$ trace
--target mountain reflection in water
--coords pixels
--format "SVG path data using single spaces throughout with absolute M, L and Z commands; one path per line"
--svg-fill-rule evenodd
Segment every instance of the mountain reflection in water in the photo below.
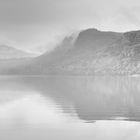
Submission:
M 6 133 L 12 133 L 11 130 L 14 131 L 15 139 L 19 139 L 20 135 L 24 135 L 27 128 L 31 128 L 26 135 L 30 136 L 31 139 L 38 139 L 34 134 L 37 128 L 39 128 L 40 132 L 38 136 L 41 135 L 43 139 L 49 138 L 50 139 L 66 139 L 68 135 L 70 135 L 69 139 L 74 139 L 74 140 L 79 138 L 85 140 L 92 139 L 99 140 L 105 137 L 111 140 L 113 138 L 117 140 L 123 139 L 125 133 L 125 138 L 130 137 L 130 130 L 136 131 L 132 134 L 134 140 L 140 138 L 139 130 L 140 126 L 139 122 L 140 120 L 140 77 L 85 77 L 48 76 L 40 77 L 0 77 L 0 129 L 2 130 L 7 129 L 4 133 L 0 133 L 0 138 L 8 140 L 8 136 Z M 56 137 L 53 137 L 54 133 L 56 133 Z M 31 131 L 32 126 L 33 130 Z
M 31 77 L 27 77 L 20 79 L 18 79 L 22 84 L 27 86 L 27 87 L 35 90 L 40 92 L 43 96 L 49 97 L 53 100 L 59 105 L 61 106 L 62 110 L 66 112 L 73 111 L 71 107 L 73 108 L 75 113 L 78 115 L 79 119 L 87 121 L 96 120 L 120 119 L 122 118 L 134 121 L 139 121 L 140 119 L 140 78 L 124 77 L 57 77 L 53 76 L 55 77 L 40 77 L 42 78 L 38 77 L 35 78 Z

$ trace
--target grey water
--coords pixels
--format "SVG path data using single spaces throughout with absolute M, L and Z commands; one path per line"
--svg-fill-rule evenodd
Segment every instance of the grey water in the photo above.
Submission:
M 140 138 L 140 77 L 125 77 L 116 76 L 112 77 L 86 76 L 81 77 L 79 76 L 37 76 L 32 77 L 24 76 L 19 77 L 17 76 L 7 77 L 9 76 L 0 77 L 0 140 L 60 140 L 64 139 L 69 140 L 78 140 L 76 139 L 85 140 L 139 140 Z

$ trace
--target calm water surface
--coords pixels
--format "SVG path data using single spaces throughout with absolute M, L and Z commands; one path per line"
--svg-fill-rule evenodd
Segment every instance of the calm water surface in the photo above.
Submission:
M 21 77 L 16 77 L 0 77 L 0 140 L 79 140 L 140 140 L 140 77 L 70 77 L 62 76 Z

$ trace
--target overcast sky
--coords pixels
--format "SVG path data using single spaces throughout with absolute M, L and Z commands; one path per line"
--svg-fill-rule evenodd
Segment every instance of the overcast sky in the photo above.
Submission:
M 140 0 L 0 0 L 0 44 L 6 44 L 14 46 L 19 48 L 36 52 L 40 52 L 44 50 L 49 48 L 61 39 L 64 34 L 75 31 L 80 29 L 92 27 L 97 28 L 101 30 L 107 30 L 123 32 L 123 31 L 134 30 L 140 29 Z

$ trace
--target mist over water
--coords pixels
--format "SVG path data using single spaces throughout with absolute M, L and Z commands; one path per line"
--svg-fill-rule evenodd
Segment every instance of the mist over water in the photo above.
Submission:
M 49 139 L 57 140 L 62 139 L 75 139 L 89 140 L 93 139 L 98 140 L 103 139 L 114 140 L 131 139 L 138 140 L 140 133 L 140 118 L 140 84 L 140 77 L 89 77 L 91 76 L 83 77 L 54 76 L 30 77 L 14 77 L 0 77 L 0 138 L 3 140 L 16 139 L 14 140 L 23 139 L 33 139 L 37 140 L 41 138 L 42 140 Z

